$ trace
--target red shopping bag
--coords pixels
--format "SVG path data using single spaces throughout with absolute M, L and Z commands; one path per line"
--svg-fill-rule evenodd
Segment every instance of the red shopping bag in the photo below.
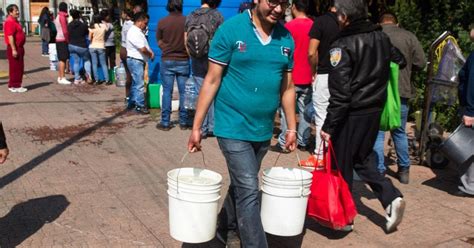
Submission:
M 324 167 L 319 170 L 316 168 L 313 172 L 313 179 L 311 187 L 311 193 L 308 202 L 308 215 L 314 218 L 319 223 L 324 226 L 337 230 L 353 222 L 353 220 L 357 214 L 357 210 L 348 186 L 341 174 L 338 170 L 332 170 L 331 161 L 333 161 L 337 164 L 335 160 L 334 152 L 331 141 L 329 140 L 327 150 L 324 145 L 324 155 L 323 159 Z

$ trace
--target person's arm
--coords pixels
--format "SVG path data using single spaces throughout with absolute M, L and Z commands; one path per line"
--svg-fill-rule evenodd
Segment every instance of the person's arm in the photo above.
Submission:
M 330 50 L 330 56 L 334 58 L 336 62 L 338 58 L 340 58 L 339 62 L 333 65 L 332 69 L 329 74 L 329 80 L 328 85 L 330 94 L 329 105 L 327 109 L 327 115 L 324 123 L 322 127 L 321 135 L 324 140 L 329 140 L 331 135 L 333 135 L 336 128 L 346 117 L 350 104 L 351 100 L 350 77 L 352 73 L 352 66 L 350 58 L 347 52 L 342 48 L 337 47 Z
M 187 32 L 184 32 L 184 43 L 186 51 L 188 55 L 189 57 L 190 55 L 187 45 Z
M 8 147 L 7 146 L 5 134 L 3 128 L 2 122 L 0 122 L 0 164 L 3 164 L 5 161 L 9 153 Z
M 158 28 L 156 34 L 156 38 L 159 48 L 163 50 L 164 46 L 163 37 L 163 31 L 160 26 L 160 24 L 158 24 Z
M 472 127 L 474 126 L 474 59 L 473 55 L 471 54 L 467 70 L 468 78 L 466 82 L 467 85 L 465 86 L 466 104 L 465 109 L 463 115 L 463 122 L 465 126 Z
M 201 143 L 201 126 L 206 114 L 207 114 L 209 107 L 215 96 L 220 86 L 223 73 L 225 66 L 213 62 L 209 62 L 209 66 L 208 71 L 204 79 L 197 101 L 196 111 L 193 124 L 192 132 L 189 138 L 188 145 L 188 152 L 195 152 L 201 149 L 200 141 Z
M 285 114 L 286 119 L 287 123 L 287 130 L 285 136 L 285 148 L 292 151 L 296 148 L 296 125 L 295 102 L 296 96 L 294 84 L 292 82 L 292 76 L 291 72 L 286 72 L 283 76 L 281 87 L 281 105 Z
M 140 48 L 139 51 L 141 52 L 147 56 L 151 59 L 153 60 L 154 58 L 154 54 L 152 50 L 145 46 L 145 47 Z
M 15 59 L 16 58 L 18 57 L 18 53 L 16 47 L 16 45 L 13 35 L 8 35 L 9 44 L 10 44 L 12 51 L 12 55 Z
M 69 34 L 67 26 L 67 20 L 66 16 L 61 15 L 60 18 L 60 24 L 62 28 L 65 39 L 68 44 L 69 42 Z
M 415 71 L 420 71 L 424 69 L 426 65 L 426 60 L 423 48 L 420 43 L 416 37 L 414 37 L 413 52 L 413 56 L 412 69 Z
M 402 69 L 406 67 L 407 65 L 407 64 L 406 60 L 404 56 L 400 51 L 399 49 L 392 45 L 391 46 L 391 61 L 399 65 L 399 69 Z
M 311 68 L 312 75 L 315 76 L 317 73 L 317 68 L 319 61 L 318 55 L 319 57 L 318 49 L 320 42 L 318 39 L 311 38 L 309 43 L 308 52 L 308 58 Z

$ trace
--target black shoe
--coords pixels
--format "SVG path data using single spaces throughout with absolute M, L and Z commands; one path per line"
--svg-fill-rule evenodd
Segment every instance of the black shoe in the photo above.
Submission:
M 409 169 L 407 168 L 399 168 L 397 173 L 399 181 L 401 182 L 399 183 L 405 184 L 409 184 Z
M 181 130 L 188 130 L 192 129 L 192 125 L 182 124 L 179 125 L 179 126 Z
M 126 106 L 126 110 L 131 110 L 135 109 L 135 104 L 128 104 L 127 102 Z
M 297 145 L 297 147 L 300 151 L 305 152 L 309 151 L 309 146 L 305 145 L 307 146 Z
M 141 114 L 150 114 L 150 111 L 145 107 L 137 107 L 139 106 L 135 107 L 135 112 Z
M 171 126 L 165 126 L 159 123 L 156 125 L 156 128 L 162 131 L 169 131 L 171 128 Z
M 239 235 L 234 231 L 230 231 L 224 230 L 218 228 L 216 234 L 216 239 L 223 244 L 226 245 L 227 248 L 239 248 L 241 247 Z
M 466 197 L 473 198 L 474 196 L 474 195 L 470 194 L 467 193 L 461 190 L 458 190 L 451 195 L 453 195 L 459 197 Z
M 269 150 L 276 152 L 281 153 L 287 154 L 291 152 L 288 149 L 284 148 L 281 147 L 279 143 L 276 144 L 272 146 L 270 146 Z
M 108 85 L 112 85 L 114 83 L 111 81 L 106 81 L 105 84 Z

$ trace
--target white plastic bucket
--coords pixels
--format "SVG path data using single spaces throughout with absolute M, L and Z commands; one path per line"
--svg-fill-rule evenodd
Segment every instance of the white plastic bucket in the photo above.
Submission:
M 218 209 L 218 202 L 220 195 L 222 176 L 215 172 L 209 170 L 197 168 L 178 168 L 168 172 L 168 185 L 169 215 L 169 221 L 170 233 L 173 238 L 179 241 L 189 243 L 201 243 L 206 242 L 214 238 L 216 230 Z
M 303 230 L 308 199 L 310 192 L 312 174 L 303 170 L 295 168 L 272 167 L 264 170 L 262 190 L 262 201 L 261 214 L 262 224 L 265 232 L 275 235 L 282 236 L 292 236 L 299 235 Z

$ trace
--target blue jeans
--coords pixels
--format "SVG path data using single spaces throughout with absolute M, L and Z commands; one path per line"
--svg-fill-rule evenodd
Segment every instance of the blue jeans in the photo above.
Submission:
M 97 81 L 99 80 L 98 73 L 98 63 L 99 61 L 105 80 L 105 81 L 109 81 L 108 71 L 106 62 L 105 49 L 89 48 L 89 50 L 91 57 L 92 63 L 92 67 L 94 75 L 95 80 Z
M 81 59 L 84 63 L 84 68 L 86 72 L 86 73 L 90 78 L 91 72 L 91 67 L 90 56 L 88 48 L 85 48 L 69 44 L 68 47 L 71 56 L 73 56 L 74 62 L 74 63 L 73 67 L 75 80 L 80 80 L 82 79 L 80 74 L 81 64 Z
M 145 62 L 141 61 L 135 59 L 127 58 L 127 65 L 130 71 L 132 79 L 132 84 L 130 90 L 128 103 L 129 107 L 134 106 L 142 108 L 145 106 L 144 85 L 144 72 Z
M 214 130 L 214 101 L 212 101 L 205 118 L 203 122 L 201 127 L 201 131 L 202 135 L 206 135 L 210 132 L 213 132 Z M 193 75 L 194 78 L 196 83 L 196 88 L 198 91 L 199 92 L 202 86 L 202 81 L 203 83 L 204 78 L 196 76 Z
M 170 126 L 170 121 L 172 98 L 174 81 L 176 80 L 177 82 L 179 93 L 179 125 L 191 125 L 188 122 L 188 115 L 187 111 L 184 107 L 185 89 L 185 83 L 189 77 L 190 71 L 190 66 L 188 60 L 182 61 L 166 60 L 162 60 L 160 68 L 160 73 L 162 81 L 163 93 L 162 99 L 161 120 L 160 124 L 163 126 Z
M 307 104 L 311 103 L 312 95 L 312 89 L 311 85 L 305 87 L 299 86 L 295 86 L 296 96 L 296 102 L 297 112 L 299 116 L 299 123 L 297 129 L 297 144 L 304 147 L 308 145 L 311 133 L 310 124 L 305 120 L 304 115 L 304 111 Z M 281 108 L 281 132 L 278 138 L 279 145 L 283 147 L 286 142 L 285 138 L 287 127 L 286 118 L 282 108 Z
M 48 54 L 49 52 L 49 42 L 45 40 L 42 39 L 42 54 Z
M 409 111 L 408 100 L 407 98 L 401 98 L 401 127 L 390 131 L 395 146 L 397 157 L 397 162 L 399 169 L 409 169 L 410 163 L 408 147 L 408 140 L 405 128 Z M 374 146 L 374 150 L 377 155 L 378 163 L 377 167 L 379 172 L 381 173 L 385 172 L 386 168 L 384 162 L 384 143 L 385 131 L 379 131 L 376 142 Z
M 258 142 L 244 141 L 217 137 L 217 139 L 221 150 L 226 160 L 230 178 L 230 183 L 229 190 L 219 217 L 219 228 L 224 230 L 235 229 L 237 225 L 243 247 L 259 247 L 257 248 L 267 247 L 267 242 L 260 215 L 259 184 L 258 174 L 260 169 L 262 160 L 267 152 L 270 145 L 270 141 Z

